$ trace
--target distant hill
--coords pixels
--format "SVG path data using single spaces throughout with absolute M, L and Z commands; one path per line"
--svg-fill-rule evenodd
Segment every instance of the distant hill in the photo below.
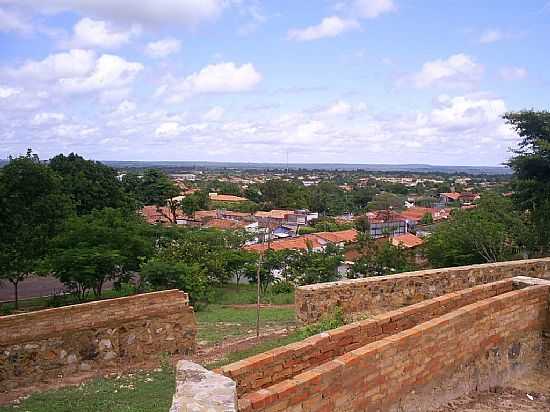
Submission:
M 293 170 L 335 170 L 350 171 L 357 170 L 385 172 L 451 173 L 481 174 L 504 175 L 511 174 L 511 170 L 507 167 L 485 166 L 441 166 L 425 164 L 398 164 L 394 165 L 384 164 L 355 164 L 333 163 L 290 163 L 287 168 Z M 273 170 L 278 169 L 282 170 L 286 169 L 287 165 L 283 163 L 252 163 L 228 162 L 184 161 L 105 161 L 104 163 L 119 169 L 138 168 L 150 168 L 154 167 L 163 168 L 204 169 L 230 169 L 253 170 Z
M 455 173 L 472 174 L 503 175 L 511 174 L 511 170 L 507 167 L 487 166 L 443 166 L 424 164 L 355 164 L 333 163 L 294 163 L 288 164 L 288 168 L 292 170 L 335 170 L 350 171 L 359 170 L 377 172 L 406 172 L 429 173 L 446 173 L 451 174 Z M 186 161 L 102 161 L 106 164 L 118 169 L 171 168 L 192 169 L 218 169 L 251 170 L 283 170 L 287 168 L 287 164 L 281 163 L 252 163 L 230 162 Z M 0 160 L 0 167 L 7 163 L 7 160 Z

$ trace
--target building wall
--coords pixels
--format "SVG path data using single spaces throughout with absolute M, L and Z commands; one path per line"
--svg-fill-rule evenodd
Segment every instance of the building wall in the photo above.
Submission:
M 163 353 L 175 354 L 194 352 L 195 346 L 196 325 L 193 308 L 189 306 L 188 294 L 177 290 L 143 294 L 21 314 L 0 317 L 0 392 L 37 383 L 84 372 L 88 373 L 110 368 L 130 367 L 146 362 L 158 362 Z
M 239 396 L 259 389 L 268 387 L 290 378 L 300 372 L 322 364 L 338 356 L 377 340 L 379 340 L 469 304 L 494 296 L 511 291 L 513 287 L 512 279 L 490 284 L 477 286 L 457 293 L 453 293 L 426 301 L 368 319 L 343 326 L 325 333 L 313 336 L 302 341 L 268 351 L 263 353 L 223 367 L 218 372 L 236 381 Z
M 525 276 L 550 279 L 550 258 L 505 262 L 412 272 L 395 275 L 341 281 L 303 286 L 296 289 L 295 296 L 296 311 L 298 320 L 305 323 L 317 322 L 323 315 L 340 306 L 346 314 L 351 314 L 361 312 L 376 314 L 399 308 L 451 292 L 457 291 L 480 284 L 488 283 L 516 276 Z
M 239 399 L 239 410 L 244 412 L 259 411 L 425 411 L 472 390 L 493 387 L 537 365 L 542 356 L 543 330 L 547 325 L 549 286 L 540 285 L 512 291 L 476 302 L 357 348 L 269 387 L 247 394 Z

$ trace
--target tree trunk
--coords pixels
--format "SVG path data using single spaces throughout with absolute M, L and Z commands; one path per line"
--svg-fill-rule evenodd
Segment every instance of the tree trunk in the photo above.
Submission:
M 15 309 L 17 310 L 19 309 L 18 294 L 18 285 L 19 281 L 18 280 L 14 282 L 12 282 L 14 286 L 15 305 Z

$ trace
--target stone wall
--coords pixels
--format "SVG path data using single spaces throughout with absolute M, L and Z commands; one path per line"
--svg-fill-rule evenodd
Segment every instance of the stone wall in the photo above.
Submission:
M 550 279 L 550 258 L 525 260 L 505 262 L 411 272 L 395 275 L 342 281 L 304 286 L 297 288 L 295 293 L 296 311 L 298 320 L 305 323 L 317 322 L 324 314 L 333 310 L 335 306 L 340 306 L 346 314 L 365 312 L 376 314 L 395 309 L 455 291 L 516 276 L 523 276 Z
M 126 297 L 0 317 L 0 391 L 5 391 L 80 373 L 113 368 L 119 369 L 148 362 L 158 362 L 163 353 L 176 354 L 194 352 L 195 346 L 196 325 L 193 308 L 189 306 L 188 294 L 177 290 L 169 290 Z
M 231 378 L 237 382 L 239 396 L 259 389 L 268 387 L 287 379 L 303 371 L 314 367 L 345 353 L 412 327 L 426 321 L 442 315 L 456 309 L 490 297 L 511 291 L 513 287 L 512 279 L 479 286 L 421 302 L 404 308 L 379 315 L 369 319 L 349 324 L 286 346 L 274 349 L 222 367 L 217 372 Z
M 268 387 L 247 393 L 239 399 L 239 410 L 244 412 L 257 411 L 425 411 L 436 407 L 441 403 L 475 389 L 482 389 L 496 385 L 533 367 L 541 360 L 543 345 L 543 329 L 547 327 L 549 285 L 535 285 L 497 295 L 448 311 L 444 314 L 394 333 L 352 350 Z M 397 324 L 405 312 L 393 316 Z M 382 324 L 392 324 L 391 316 Z

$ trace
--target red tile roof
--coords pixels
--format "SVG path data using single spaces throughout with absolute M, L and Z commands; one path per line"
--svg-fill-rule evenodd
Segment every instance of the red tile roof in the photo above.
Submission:
M 461 193 L 455 192 L 445 192 L 447 193 L 442 193 L 440 194 L 451 199 L 455 201 L 459 200 L 461 196 Z
M 291 249 L 292 250 L 308 250 L 310 246 L 311 248 L 316 249 L 322 247 L 322 246 L 316 238 L 310 235 L 278 240 L 271 242 L 271 249 L 275 251 Z M 268 248 L 268 243 L 262 243 L 244 247 L 246 250 L 260 252 L 265 252 Z
M 209 228 L 214 228 L 226 230 L 241 228 L 245 226 L 240 222 L 239 222 L 232 220 L 214 218 L 214 219 L 209 220 L 204 226 L 204 227 Z
M 401 246 L 407 248 L 413 248 L 421 245 L 425 242 L 422 239 L 416 236 L 411 233 L 405 233 L 407 234 L 398 235 L 391 238 L 391 243 L 395 246 Z
M 356 241 L 357 237 L 357 231 L 353 229 L 346 230 L 334 232 L 319 232 L 311 234 L 320 238 L 324 240 L 332 243 L 351 242 Z
M 168 207 L 161 207 L 154 205 L 148 205 L 141 208 L 141 213 L 144 217 L 147 222 L 151 224 L 162 223 L 172 223 L 172 213 Z M 183 218 L 184 216 L 183 212 L 179 208 L 176 212 L 176 218 Z

